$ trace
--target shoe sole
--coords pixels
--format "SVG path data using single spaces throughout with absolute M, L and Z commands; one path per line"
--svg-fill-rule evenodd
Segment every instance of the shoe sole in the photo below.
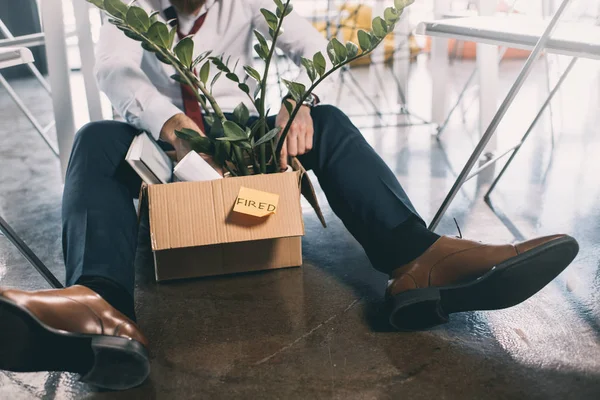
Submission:
M 146 380 L 150 371 L 148 354 L 144 346 L 135 340 L 112 336 L 78 334 L 61 331 L 48 327 L 26 309 L 5 298 L 0 296 L 0 369 L 16 372 L 57 371 L 66 371 L 80 374 L 82 381 L 98 388 L 113 390 L 124 390 L 138 386 Z
M 567 236 L 544 244 L 524 253 L 509 259 L 497 265 L 484 275 L 472 282 L 466 284 L 410 290 L 393 296 L 390 301 L 391 305 L 390 322 L 396 329 L 407 331 L 424 330 L 448 322 L 450 314 L 467 311 L 504 309 L 519 304 L 532 296 L 548 284 L 566 268 L 578 254 L 579 246 L 575 239 Z

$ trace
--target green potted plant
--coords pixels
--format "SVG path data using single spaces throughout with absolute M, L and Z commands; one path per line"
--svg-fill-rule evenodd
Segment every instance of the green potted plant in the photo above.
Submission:
M 155 54 L 159 60 L 174 67 L 177 72 L 172 78 L 192 88 L 205 113 L 205 119 L 211 128 L 206 137 L 195 131 L 187 129 L 176 132 L 179 137 L 189 142 L 193 150 L 212 156 L 217 164 L 236 176 L 279 172 L 278 163 L 283 144 L 293 121 L 303 102 L 323 80 L 340 68 L 372 52 L 394 28 L 405 7 L 412 4 L 415 0 L 395 0 L 394 5 L 385 9 L 383 17 L 373 18 L 371 31 L 358 30 L 358 44 L 348 42 L 344 44 L 334 37 L 327 45 L 327 54 L 332 66 L 329 70 L 325 58 L 320 51 L 311 58 L 302 58 L 302 66 L 311 80 L 309 88 L 298 82 L 283 80 L 295 105 L 284 99 L 284 105 L 291 115 L 284 129 L 268 129 L 266 103 L 267 79 L 278 38 L 283 34 L 282 25 L 285 18 L 293 9 L 291 1 L 274 0 L 275 12 L 263 8 L 261 11 L 269 28 L 270 42 L 258 31 L 254 31 L 258 43 L 254 47 L 257 54 L 264 62 L 264 70 L 262 74 L 251 66 L 244 66 L 247 77 L 239 77 L 230 66 L 230 58 L 225 55 L 212 56 L 209 51 L 194 57 L 194 43 L 191 37 L 185 37 L 175 45 L 176 28 L 157 20 L 158 11 L 149 14 L 142 8 L 134 5 L 135 0 L 127 5 L 119 0 L 87 0 L 110 15 L 109 21 L 130 38 L 139 41 L 144 49 Z M 235 82 L 247 96 L 258 112 L 258 119 L 248 127 L 249 110 L 242 102 L 234 109 L 233 120 L 227 120 L 212 93 L 212 87 L 222 76 Z M 257 88 L 252 94 L 246 82 L 247 78 L 257 81 Z M 215 68 L 219 71 L 209 83 L 210 68 Z

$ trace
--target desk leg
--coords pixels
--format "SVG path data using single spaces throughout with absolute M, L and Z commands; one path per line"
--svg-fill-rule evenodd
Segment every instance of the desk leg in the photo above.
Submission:
M 89 115 L 91 121 L 98 121 L 103 120 L 102 109 L 100 94 L 93 71 L 95 60 L 94 48 L 95 46 L 92 37 L 89 16 L 89 5 L 86 1 L 74 0 L 73 5 L 76 22 L 79 52 L 80 52 L 81 66 L 86 93 Z
M 448 98 L 448 71 L 449 67 L 448 46 L 448 40 L 437 37 L 431 37 L 431 54 L 430 58 L 432 81 L 432 113 L 431 117 L 433 122 L 439 126 L 441 126 L 446 118 Z M 434 0 L 434 19 L 441 19 L 445 13 L 450 10 L 450 0 Z
M 498 60 L 498 47 L 493 45 L 478 43 L 476 49 L 476 58 L 477 68 L 479 72 L 479 85 L 480 89 L 479 100 L 480 111 L 479 116 L 479 131 L 481 136 L 489 125 L 493 118 L 497 110 L 498 86 L 499 65 Z M 479 14 L 483 16 L 493 16 L 497 8 L 497 0 L 479 0 Z M 496 137 L 492 137 L 485 151 L 492 152 L 496 150 Z
M 56 126 L 57 138 L 60 156 L 62 175 L 65 175 L 75 132 L 75 125 L 69 76 L 70 72 L 68 64 L 65 33 L 64 28 L 62 4 L 62 0 L 43 0 L 41 4 L 41 11 L 46 42 L 46 48 L 48 67 L 49 81 L 52 93 L 52 100 Z

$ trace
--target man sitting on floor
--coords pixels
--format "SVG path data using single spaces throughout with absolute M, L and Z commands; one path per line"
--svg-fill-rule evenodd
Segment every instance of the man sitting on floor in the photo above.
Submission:
M 125 389 L 141 384 L 149 374 L 148 342 L 134 321 L 134 261 L 137 239 L 137 219 L 132 200 L 138 193 L 142 181 L 123 160 L 134 137 L 144 130 L 175 149 L 179 160 L 190 150 L 173 132 L 184 127 L 199 131 L 202 121 L 188 117 L 183 111 L 189 106 L 180 86 L 169 77 L 173 72 L 111 24 L 103 25 L 97 52 L 97 77 L 101 88 L 128 123 L 109 121 L 92 123 L 82 128 L 76 136 L 66 178 L 63 201 L 63 247 L 68 288 L 33 292 L 0 288 L 0 369 L 15 371 L 59 370 L 80 373 L 83 381 L 102 388 Z M 289 156 L 297 156 L 305 167 L 314 171 L 333 211 L 365 250 L 374 268 L 390 276 L 386 295 L 391 305 L 390 321 L 398 329 L 422 329 L 446 322 L 451 312 L 498 309 L 516 305 L 538 292 L 568 266 L 578 252 L 577 241 L 565 235 L 547 236 L 516 245 L 489 245 L 451 237 L 441 237 L 428 230 L 394 175 L 344 113 L 333 106 L 310 104 L 302 107 L 287 138 L 283 165 Z M 160 11 L 165 20 L 177 17 L 180 33 L 194 35 L 197 53 L 208 50 L 240 60 L 239 65 L 251 64 L 251 30 L 269 31 L 259 10 L 273 7 L 271 0 L 147 0 L 141 4 Z M 302 56 L 311 57 L 316 51 L 325 51 L 327 41 L 306 21 L 294 13 L 286 17 L 279 47 L 298 64 Z M 230 112 L 245 98 L 233 82 L 221 80 L 213 92 L 224 110 Z M 284 126 L 289 116 L 284 106 L 270 124 Z

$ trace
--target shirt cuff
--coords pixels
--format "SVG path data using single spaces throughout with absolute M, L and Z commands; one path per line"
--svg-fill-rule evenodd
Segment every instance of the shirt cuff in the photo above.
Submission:
M 140 116 L 141 127 L 152 135 L 156 141 L 159 139 L 162 128 L 166 122 L 168 120 L 175 115 L 183 112 L 179 108 L 172 104 L 169 100 L 162 96 L 154 96 L 146 105 Z

